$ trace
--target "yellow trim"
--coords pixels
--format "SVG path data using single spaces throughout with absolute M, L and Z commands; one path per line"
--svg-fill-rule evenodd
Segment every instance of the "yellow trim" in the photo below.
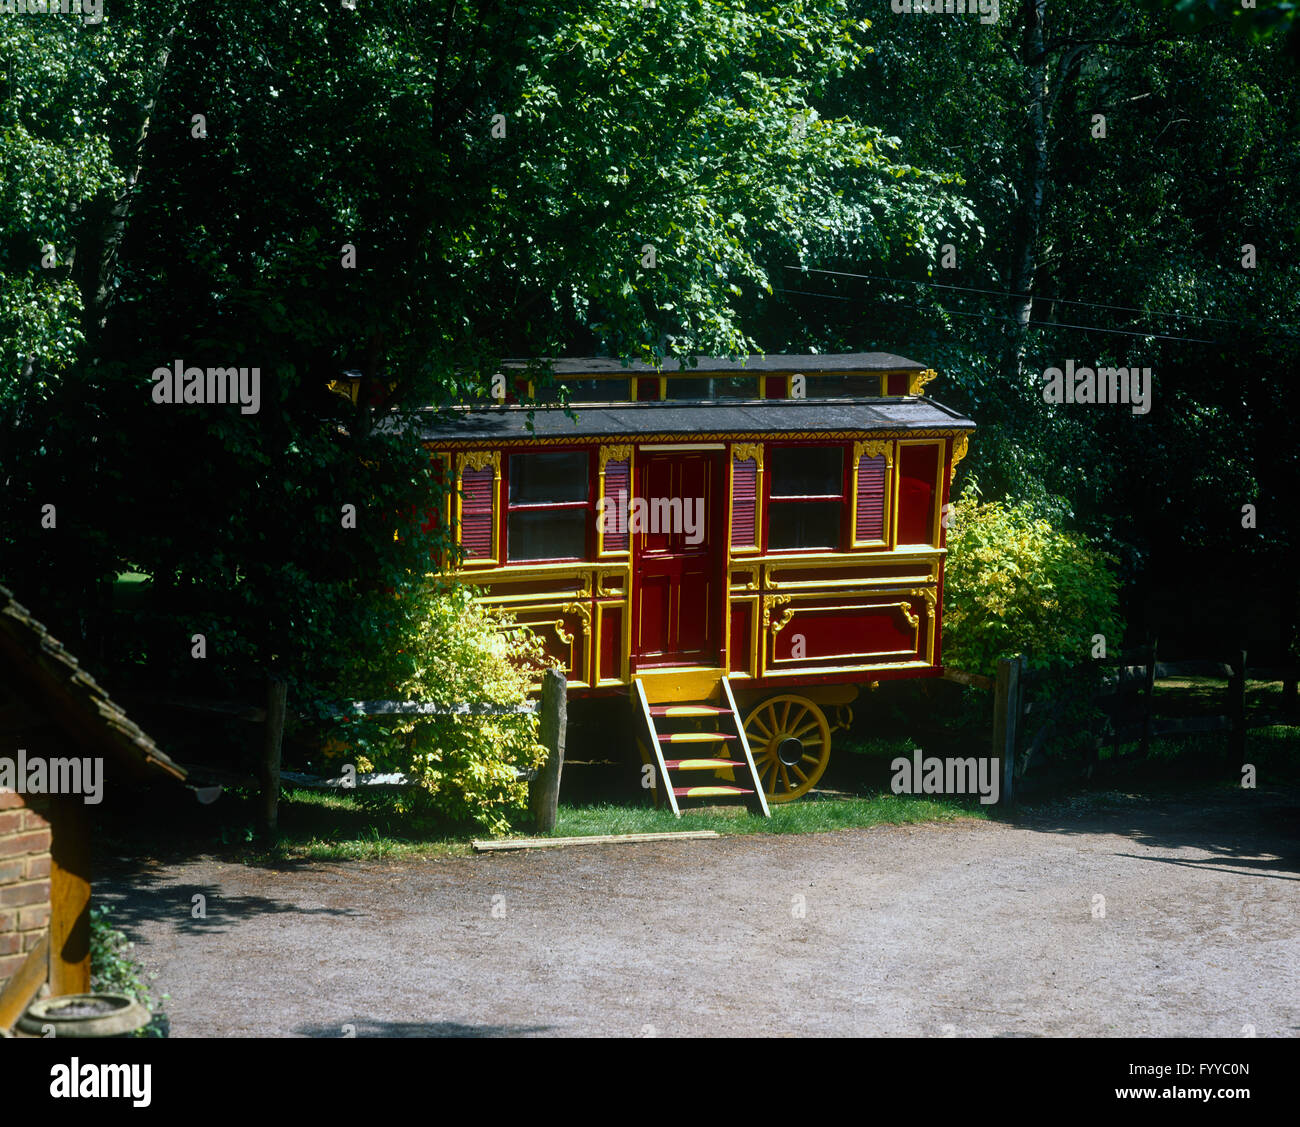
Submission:
M 491 502 L 491 550 L 489 556 L 465 561 L 466 565 L 478 568 L 498 565 L 500 561 L 498 539 L 501 475 L 501 454 L 499 450 L 474 450 L 457 453 L 456 494 L 455 506 L 457 543 L 463 546 L 462 529 L 463 502 L 462 483 L 465 470 L 478 471 L 491 466 L 494 472 Z
M 639 445 L 651 443 L 677 444 L 683 442 L 719 441 L 739 443 L 769 440 L 773 438 L 771 431 L 719 431 L 715 432 L 695 432 L 685 435 L 678 433 L 611 434 L 596 436 L 561 435 L 540 437 L 523 434 L 500 437 L 463 438 L 453 437 L 424 439 L 423 443 L 428 450 L 443 449 L 458 450 L 499 448 L 503 446 L 543 447 L 548 446 L 589 447 L 616 442 L 629 442 Z M 949 427 L 902 430 L 867 430 L 862 428 L 831 431 L 811 431 L 782 433 L 778 437 L 780 441 L 823 440 L 827 442 L 858 440 L 866 433 L 877 439 L 940 439 L 957 437 L 967 433 L 971 428 Z M 498 412 L 528 409 L 511 406 L 492 409 Z M 463 410 L 458 408 L 447 408 L 452 411 Z
M 853 455 L 850 521 L 851 525 L 850 549 L 875 548 L 889 549 L 891 543 L 892 517 L 892 481 L 894 473 L 894 442 L 890 440 L 855 441 Z M 860 462 L 863 457 L 883 457 L 885 461 L 885 477 L 883 490 L 882 539 L 858 540 L 857 518 Z

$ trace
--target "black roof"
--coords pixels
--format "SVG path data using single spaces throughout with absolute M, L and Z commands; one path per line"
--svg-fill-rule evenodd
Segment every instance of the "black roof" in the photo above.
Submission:
M 846 435 L 887 431 L 940 430 L 946 433 L 975 429 L 974 421 L 926 397 L 910 398 L 719 401 L 648 401 L 574 407 L 575 420 L 559 407 L 496 406 L 467 408 L 457 407 L 421 412 L 413 421 L 386 420 L 380 427 L 411 428 L 424 441 L 442 444 L 540 441 L 546 443 L 593 438 L 627 438 L 643 442 L 661 436 L 666 440 L 693 438 Z M 531 414 L 534 430 L 527 428 Z
M 799 354 L 750 355 L 745 361 L 700 357 L 693 368 L 676 359 L 665 360 L 663 373 L 756 372 L 777 372 L 834 373 L 926 370 L 926 365 L 890 353 L 875 352 L 819 355 Z M 642 361 L 623 362 L 615 358 L 595 357 L 565 357 L 542 361 L 556 375 L 598 375 L 655 374 L 656 368 Z M 502 360 L 502 368 L 520 368 L 535 362 L 523 359 Z

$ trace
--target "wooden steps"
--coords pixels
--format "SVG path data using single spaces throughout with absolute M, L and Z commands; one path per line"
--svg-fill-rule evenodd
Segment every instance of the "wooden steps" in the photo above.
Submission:
M 655 774 L 651 784 L 659 801 L 664 801 L 680 817 L 682 802 L 701 800 L 714 804 L 727 799 L 744 801 L 754 812 L 770 816 L 765 794 L 759 781 L 736 703 L 725 671 L 693 670 L 635 678 L 633 693 L 644 723 Z M 665 758 L 665 751 L 694 747 L 704 750 L 703 755 L 680 758 Z M 712 771 L 717 781 L 702 779 L 698 782 L 673 777 L 679 772 L 699 773 Z

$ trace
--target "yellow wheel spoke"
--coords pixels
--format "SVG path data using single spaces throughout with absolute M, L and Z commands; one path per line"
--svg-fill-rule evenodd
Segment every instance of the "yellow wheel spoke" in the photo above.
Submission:
M 808 777 L 797 765 L 792 765 L 790 768 L 799 778 L 802 783 L 808 783 Z
M 814 720 L 805 725 L 792 733 L 795 738 L 802 739 L 808 733 L 816 731 L 820 731 L 820 725 Z
M 780 764 L 780 772 L 782 780 L 787 791 L 793 790 L 794 788 L 790 782 L 788 773 L 784 764 Z

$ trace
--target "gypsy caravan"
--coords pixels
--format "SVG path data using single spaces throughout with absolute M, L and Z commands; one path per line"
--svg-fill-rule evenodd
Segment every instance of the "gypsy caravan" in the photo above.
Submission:
M 548 365 L 556 383 L 568 386 L 571 410 L 508 401 L 534 392 L 524 361 L 502 366 L 509 394 L 500 404 L 431 410 L 418 421 L 418 437 L 457 484 L 444 518 L 454 523 L 463 555 L 456 575 L 543 636 L 549 654 L 566 669 L 571 697 L 630 694 L 642 726 L 642 754 L 657 798 L 678 813 L 686 802 L 739 799 L 760 811 L 809 793 L 827 767 L 834 733 L 847 727 L 859 689 L 874 681 L 940 675 L 946 505 L 954 467 L 966 453 L 973 421 L 923 394 L 936 372 L 897 355 L 756 355 L 743 362 L 705 359 L 691 369 L 665 370 L 603 358 L 560 359 Z

